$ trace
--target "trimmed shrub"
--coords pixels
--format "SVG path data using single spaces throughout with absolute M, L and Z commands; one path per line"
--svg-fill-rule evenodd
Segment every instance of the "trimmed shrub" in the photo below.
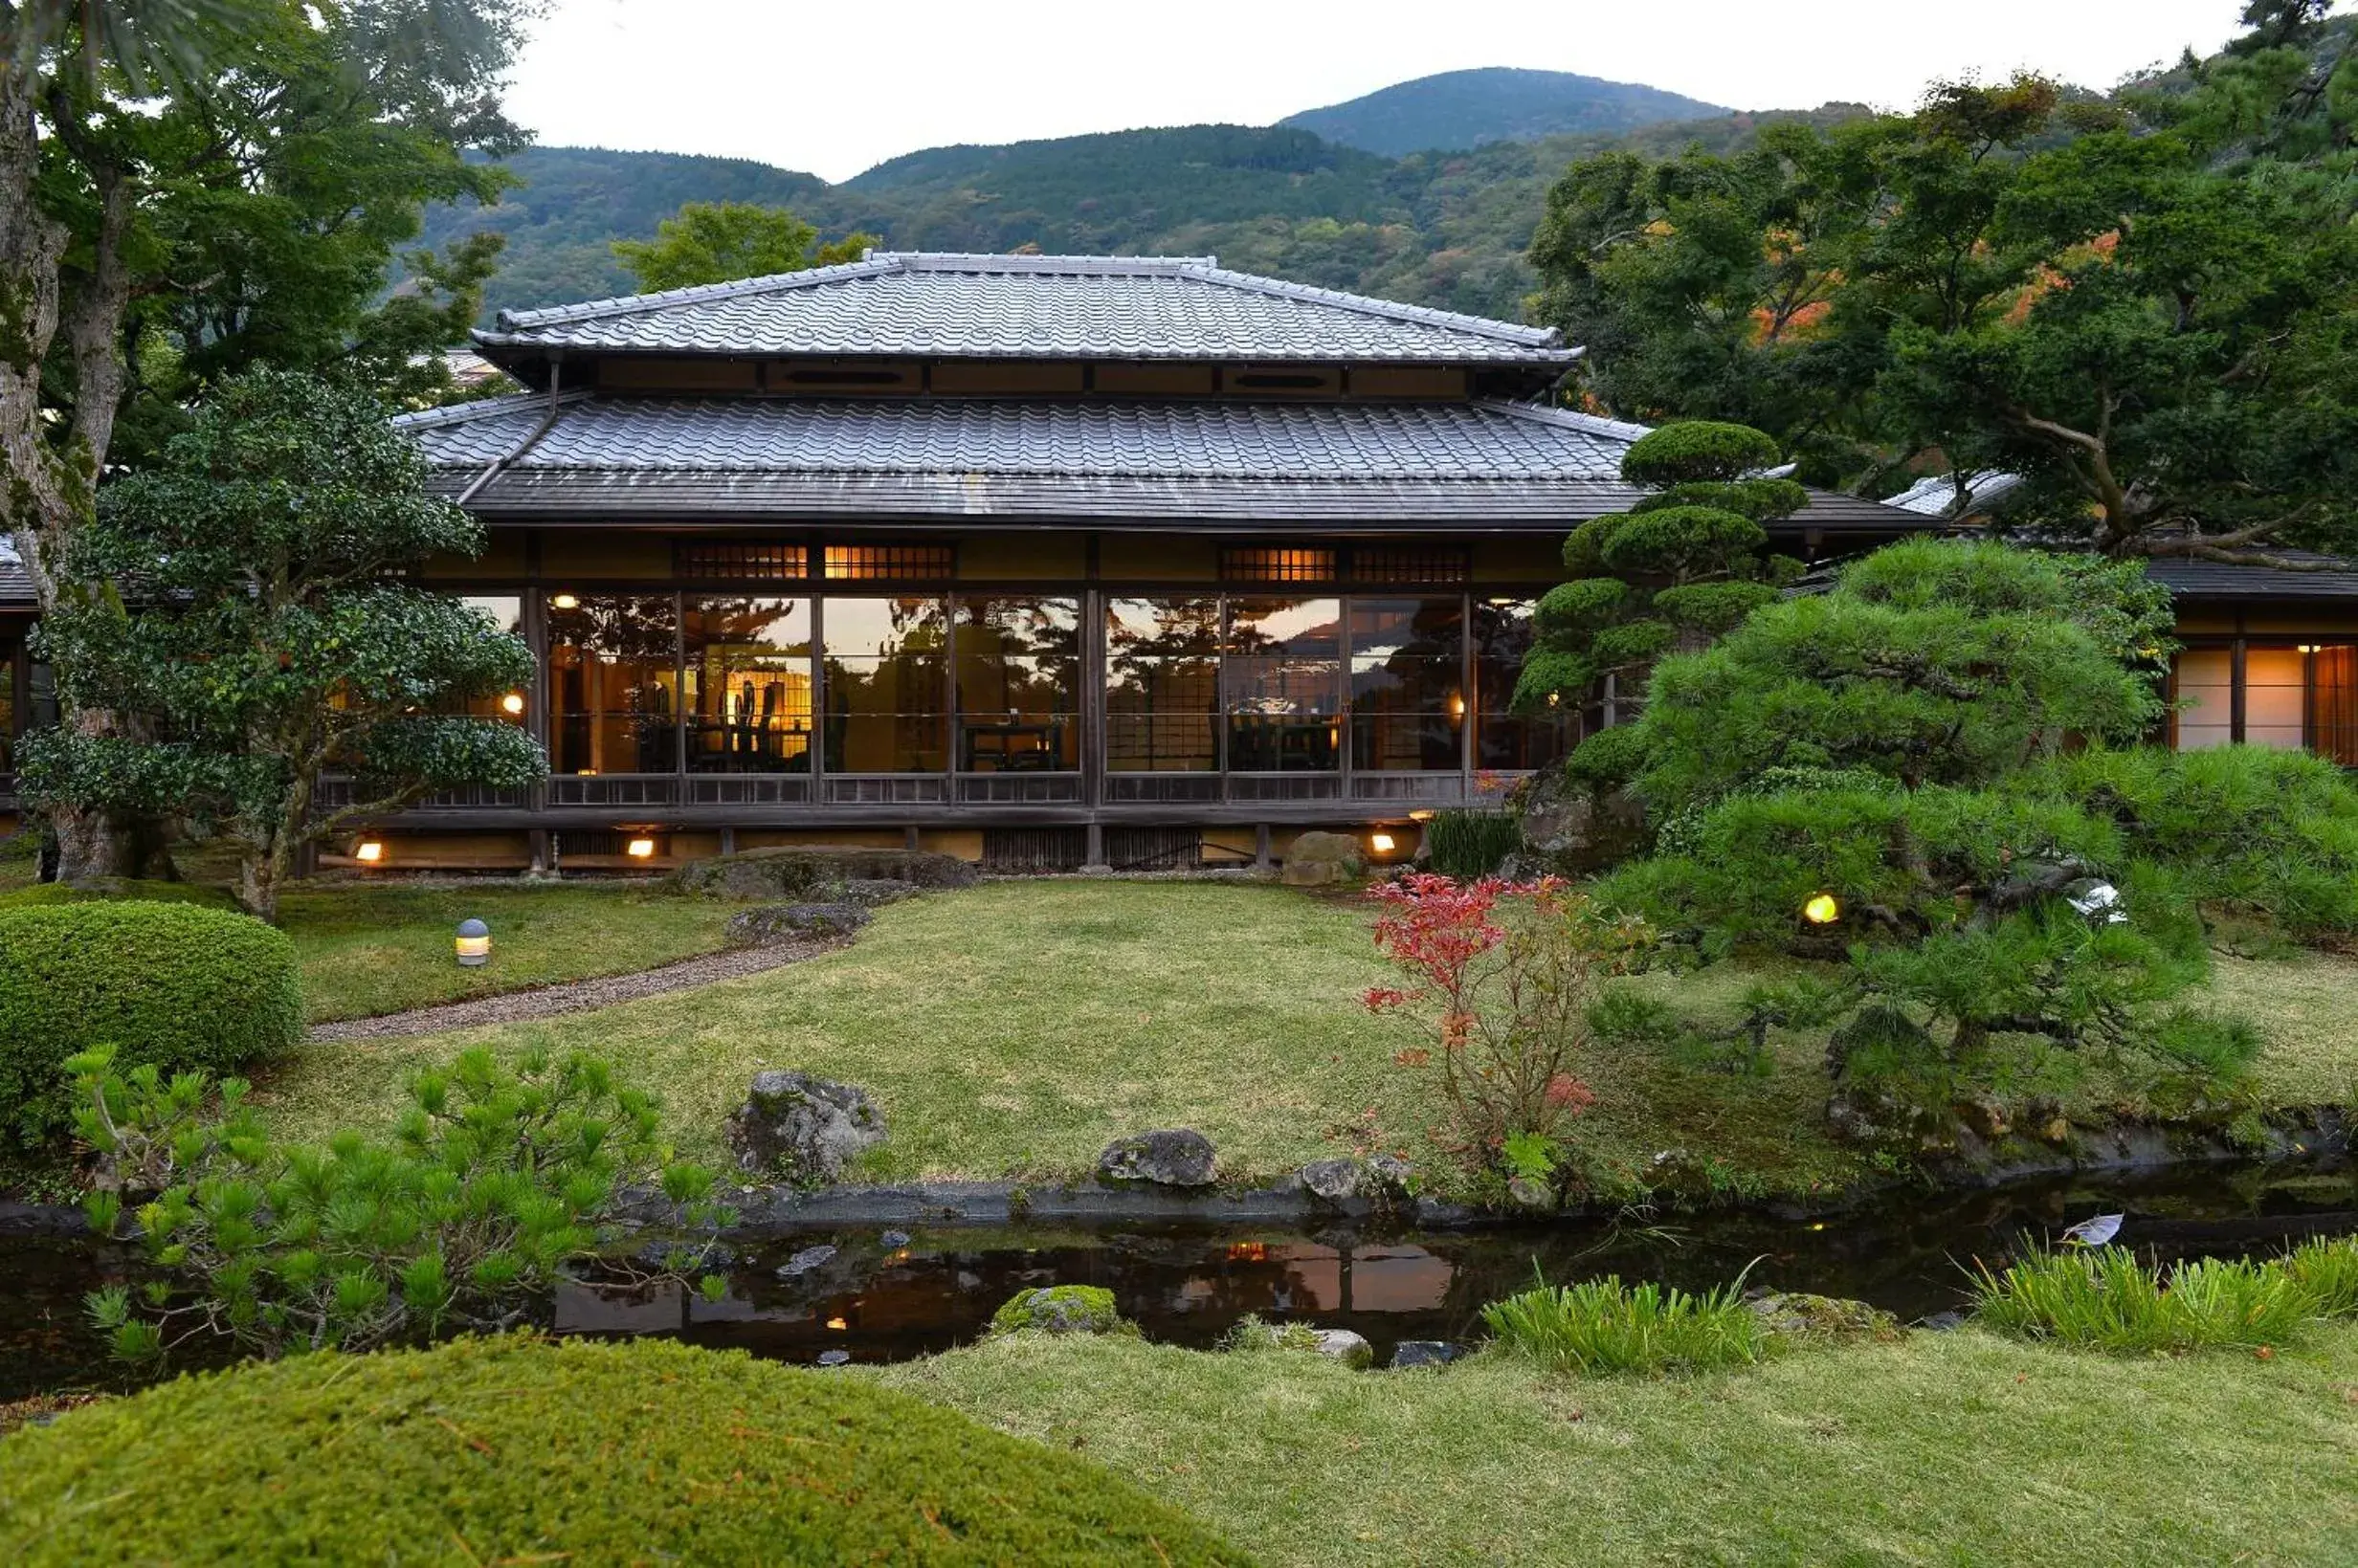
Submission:
M 1202 1526 L 1077 1456 L 996 1432 L 951 1411 L 844 1374 L 806 1371 L 662 1341 L 558 1344 L 514 1336 L 456 1341 L 430 1351 L 303 1358 L 174 1381 L 0 1440 L 0 1554 L 23 1565 L 143 1560 L 385 1562 L 417 1557 L 596 1561 L 1229 1564 L 1250 1560 Z
M 2025 795 L 2063 798 L 2116 823 L 2133 853 L 2167 865 L 2184 874 L 2190 895 L 2207 904 L 2269 918 L 2297 938 L 2358 931 L 2358 791 L 2339 765 L 2308 753 L 2240 745 L 2184 752 L 2157 748 L 2094 749 L 2050 758 L 2013 785 Z
M 221 1074 L 293 1049 L 301 1037 L 302 1013 L 294 948 L 285 934 L 242 915 L 187 905 L 134 901 L 104 901 L 0 911 L 0 1137 L 34 1146 L 71 1124 L 66 1062 L 90 1047 L 112 1046 L 120 1069 L 152 1065 L 165 1076 L 194 1071 Z
M 1451 809 L 1438 812 L 1426 830 L 1425 840 L 1434 871 L 1457 879 L 1469 880 L 1492 874 L 1521 845 L 1521 825 L 1515 817 L 1505 812 Z

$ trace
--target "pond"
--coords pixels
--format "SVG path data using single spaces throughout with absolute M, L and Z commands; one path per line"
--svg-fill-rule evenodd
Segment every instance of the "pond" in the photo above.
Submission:
M 545 1319 L 560 1333 L 664 1335 L 789 1361 L 901 1359 L 942 1351 L 977 1338 L 1000 1305 L 1021 1289 L 1055 1283 L 1104 1286 L 1151 1340 L 1211 1347 L 1244 1314 L 1356 1330 L 1387 1359 L 1399 1340 L 1479 1338 L 1479 1307 L 1532 1283 L 1615 1273 L 1702 1290 L 1733 1281 L 1862 1299 L 1911 1320 L 1960 1306 L 1965 1267 L 1975 1258 L 1992 1260 L 2098 1213 L 2125 1213 L 2119 1241 L 2151 1259 L 2271 1253 L 2310 1235 L 2358 1233 L 2358 1172 L 2339 1163 L 2055 1179 L 1964 1193 L 1896 1190 L 1838 1215 L 1816 1218 L 1753 1210 L 1449 1231 L 1312 1230 L 1190 1224 L 838 1228 L 788 1233 L 740 1250 L 718 1302 L 671 1286 L 625 1292 L 565 1287 Z M 105 1380 L 103 1354 L 81 1321 L 81 1292 L 128 1273 L 130 1254 L 76 1241 L 0 1238 L 0 1399 Z

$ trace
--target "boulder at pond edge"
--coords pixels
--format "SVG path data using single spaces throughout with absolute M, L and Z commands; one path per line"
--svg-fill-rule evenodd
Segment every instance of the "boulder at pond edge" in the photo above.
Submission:
M 1212 1142 L 1201 1134 L 1189 1128 L 1152 1131 L 1117 1139 L 1103 1150 L 1096 1166 L 1101 1182 L 1118 1184 L 1140 1183 L 1179 1187 L 1200 1187 L 1212 1184 L 1216 1180 L 1216 1158 Z
M 729 1116 L 724 1133 L 741 1171 L 800 1185 L 837 1182 L 854 1157 L 885 1137 L 885 1120 L 865 1090 L 796 1071 L 768 1070 L 754 1076 L 746 1102 Z

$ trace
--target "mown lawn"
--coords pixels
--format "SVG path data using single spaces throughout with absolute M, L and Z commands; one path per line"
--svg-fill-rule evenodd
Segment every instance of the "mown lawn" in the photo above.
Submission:
M 555 983 L 631 972 L 718 950 L 732 905 L 664 894 L 628 883 L 573 883 L 538 886 L 356 886 L 304 888 L 283 896 L 279 921 L 297 947 L 307 1014 L 313 1022 L 376 1015 Z M 471 917 L 484 920 L 494 936 L 491 961 L 480 968 L 460 968 L 454 956 L 456 924 Z
M 1355 1373 L 1309 1351 L 1217 1355 L 1120 1339 L 1016 1336 L 873 1374 L 1049 1447 L 1080 1451 L 1205 1519 L 1275 1565 L 1576 1563 L 2153 1565 L 2236 1562 L 2345 1565 L 2358 1558 L 2358 1329 L 2336 1325 L 2264 1362 L 2242 1353 L 2139 1360 L 2024 1344 L 1971 1329 L 1888 1344 L 1794 1351 L 1763 1366 L 1685 1380 L 1559 1379 L 1489 1355 L 1438 1371 Z
M 1398 1052 L 1426 1043 L 1403 1018 L 1368 1016 L 1358 999 L 1390 977 L 1370 945 L 1366 910 L 1353 902 L 1264 886 L 1066 880 L 994 884 L 886 907 L 852 947 L 785 970 L 582 1014 L 449 1035 L 311 1046 L 263 1077 L 261 1102 L 286 1131 L 307 1137 L 392 1114 L 410 1071 L 479 1041 L 510 1053 L 533 1047 L 598 1051 L 663 1096 L 669 1135 L 689 1157 L 718 1159 L 722 1119 L 763 1067 L 793 1067 L 865 1085 L 879 1096 L 892 1131 L 866 1174 L 878 1178 L 1056 1178 L 1081 1175 L 1111 1137 L 1153 1127 L 1191 1125 L 1212 1137 L 1230 1178 L 1262 1180 L 1346 1149 L 1370 1110 L 1382 1140 L 1439 1176 L 1445 1165 L 1425 1136 L 1442 1117 L 1435 1069 L 1400 1065 Z M 1599 1099 L 1576 1134 L 1602 1165 L 1636 1171 L 1658 1150 L 1683 1148 L 1731 1192 L 1787 1193 L 1844 1185 L 1866 1173 L 1862 1157 L 1823 1136 L 1823 1040 L 1796 1034 L 1774 1041 L 1770 1075 L 1746 1079 L 1669 1063 L 1648 1050 L 1591 1050 L 1581 1064 Z M 2282 1104 L 2344 1098 L 2358 1069 L 2358 1011 L 2332 1001 L 2358 981 L 2358 961 L 2308 956 L 2292 961 L 2221 961 L 2221 998 L 2270 1024 L 2262 1096 Z M 1749 975 L 1735 968 L 1641 979 L 1700 1012 L 1730 1014 Z M 357 913 L 338 923 L 367 942 L 367 917 Z

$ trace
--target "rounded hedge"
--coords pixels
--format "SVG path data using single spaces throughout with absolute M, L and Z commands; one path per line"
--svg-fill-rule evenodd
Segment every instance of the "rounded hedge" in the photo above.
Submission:
M 1637 439 L 1624 453 L 1621 475 L 1634 483 L 1659 486 L 1690 482 L 1735 480 L 1749 472 L 1774 468 L 1782 462 L 1782 454 L 1773 438 L 1751 427 L 1723 422 L 1693 420 L 1665 425 Z
M 89 1047 L 111 1044 L 122 1070 L 151 1063 L 167 1074 L 197 1069 L 220 1074 L 295 1047 L 304 1026 L 294 949 L 283 933 L 243 915 L 181 904 L 136 901 L 100 901 L 0 910 L 0 1138 L 34 1145 L 70 1125 L 69 1093 L 61 1064 Z
M 1213 1564 L 1248 1561 L 1205 1528 L 1081 1458 L 995 1432 L 956 1413 L 847 1374 L 801 1370 L 664 1341 L 598 1343 L 509 1336 L 359 1357 L 318 1355 L 177 1380 L 0 1440 L 0 1559 L 13 1562 L 531 1560 L 833 1563 Z

